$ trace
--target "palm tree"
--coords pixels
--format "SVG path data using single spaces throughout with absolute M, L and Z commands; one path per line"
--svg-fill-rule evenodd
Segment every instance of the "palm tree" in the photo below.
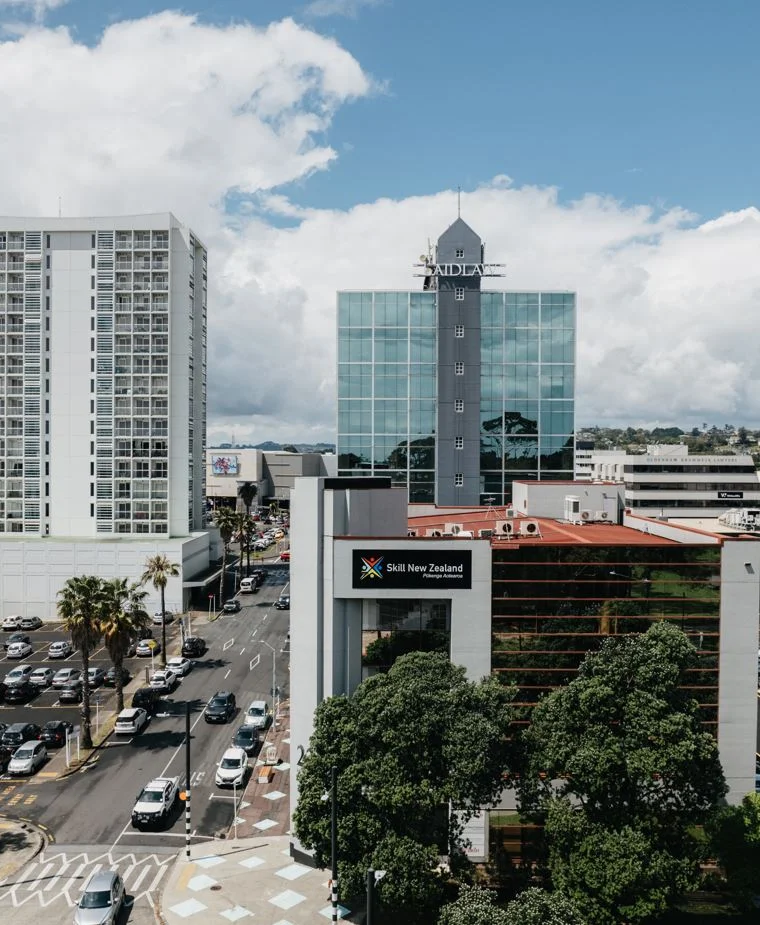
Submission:
M 229 546 L 236 529 L 236 513 L 229 507 L 220 507 L 214 513 L 214 522 L 219 531 L 223 546 L 223 553 L 221 579 L 221 598 L 220 605 L 223 605 L 223 601 L 226 591 L 225 584 L 227 563 L 227 559 L 229 551 Z
M 237 512 L 236 515 L 237 524 L 236 529 L 236 535 L 240 538 L 241 548 L 241 564 L 243 559 L 243 550 L 245 550 L 247 557 L 247 564 L 246 575 L 250 574 L 250 558 L 251 542 L 255 534 L 256 523 L 253 517 L 243 512 Z
M 257 495 L 257 486 L 248 480 L 239 484 L 237 493 L 245 508 L 245 512 L 250 520 L 251 515 L 251 507 Z M 250 574 L 250 541 L 252 537 L 253 526 L 250 531 L 246 531 L 245 535 L 246 545 L 245 544 L 247 565 L 246 566 L 246 575 Z
M 147 559 L 145 565 L 145 569 L 141 579 L 141 584 L 151 583 L 154 589 L 160 591 L 160 605 L 162 617 L 162 638 L 161 661 L 162 668 L 166 666 L 166 630 L 165 607 L 165 589 L 169 577 L 176 577 L 180 574 L 178 565 L 171 562 L 164 554 L 158 554 Z
M 83 724 L 82 745 L 86 748 L 92 748 L 89 681 L 88 676 L 90 655 L 101 637 L 100 618 L 103 595 L 103 580 L 95 576 L 83 576 L 69 578 L 59 592 L 57 608 L 65 630 L 70 634 L 73 646 L 80 650 L 83 674 L 82 687 L 83 697 L 82 710 Z
M 129 648 L 139 633 L 149 625 L 150 619 L 144 607 L 144 600 L 149 592 L 140 589 L 140 585 L 136 583 L 129 584 L 127 579 L 116 578 L 104 583 L 100 622 L 105 644 L 115 670 L 115 683 L 118 713 L 124 709 L 123 686 L 123 662 Z

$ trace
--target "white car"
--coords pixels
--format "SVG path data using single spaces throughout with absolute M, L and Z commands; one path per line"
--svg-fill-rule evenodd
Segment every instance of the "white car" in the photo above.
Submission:
M 133 735 L 139 733 L 148 722 L 148 714 L 143 708 L 129 708 L 121 711 L 116 720 L 114 730 L 115 734 L 120 735 Z
M 71 643 L 66 640 L 62 641 L 55 641 L 50 644 L 48 651 L 48 657 L 51 659 L 65 658 L 72 654 L 73 650 Z
M 167 668 L 155 672 L 150 680 L 150 688 L 164 692 L 171 692 L 177 684 L 177 676 L 173 670 Z
M 13 776 L 18 775 L 31 775 L 40 767 L 45 763 L 47 756 L 47 750 L 45 746 L 42 742 L 29 741 L 20 746 L 13 754 L 9 763 L 7 771 L 9 775 Z
M 20 641 L 9 644 L 7 651 L 7 657 L 10 659 L 24 658 L 32 654 L 33 650 L 31 644 L 23 641 Z
M 20 624 L 20 628 L 23 630 L 34 630 L 40 628 L 43 624 L 42 620 L 36 616 L 32 616 L 28 617 L 23 617 Z
M 81 670 L 77 668 L 62 668 L 55 673 L 52 682 L 52 686 L 55 688 L 62 688 L 69 684 L 78 680 L 81 681 Z
M 153 625 L 161 625 L 164 623 L 170 624 L 173 619 L 173 615 L 170 611 L 166 611 L 162 612 L 158 611 L 153 614 L 152 621 Z
M 253 701 L 246 712 L 243 722 L 244 725 L 255 727 L 253 728 L 264 730 L 268 728 L 271 722 L 271 717 L 268 704 L 262 700 Z
M 168 658 L 167 663 L 167 668 L 174 672 L 175 674 L 183 677 L 188 674 L 190 670 L 192 670 L 194 664 L 193 661 L 187 658 L 179 656 Z
M 242 786 L 244 782 L 248 769 L 247 757 L 246 753 L 242 748 L 230 747 L 224 753 L 216 771 L 215 782 L 217 786 Z
M 48 687 L 52 682 L 55 673 L 52 668 L 40 667 L 33 671 L 29 679 L 30 683 L 41 688 Z
M 22 617 L 19 615 L 11 615 L 3 619 L 2 624 L 2 630 L 17 630 L 20 628 Z
M 18 665 L 7 674 L 4 679 L 4 683 L 9 686 L 19 685 L 29 680 L 33 671 L 33 667 L 27 663 L 23 665 Z

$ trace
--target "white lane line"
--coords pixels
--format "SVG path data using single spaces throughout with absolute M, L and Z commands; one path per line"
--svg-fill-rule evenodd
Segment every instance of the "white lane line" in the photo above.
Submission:
M 130 892 L 136 892 L 139 888 L 142 882 L 150 871 L 150 867 L 145 866 L 139 873 L 135 880 L 128 885 Z M 126 886 L 126 874 L 123 878 Z
M 234 638 L 230 638 L 227 642 L 224 643 L 222 651 L 226 651 L 228 649 L 233 645 L 234 645 Z
M 139 838 L 156 838 L 156 832 L 146 832 L 132 831 L 130 835 Z M 159 833 L 162 838 L 166 837 L 170 837 L 185 839 L 186 837 L 185 833 L 178 833 L 163 831 Z M 216 840 L 216 836 L 200 835 L 192 835 L 191 837 L 202 839 Z
M 149 893 L 154 891 L 163 877 L 166 873 L 169 865 L 164 865 L 159 868 L 153 880 L 147 890 Z
M 241 648 L 241 649 L 239 654 L 243 655 L 245 651 L 245 647 Z
M 230 674 L 232 669 L 228 669 L 224 676 L 225 681 L 226 679 Z
M 258 627 L 256 630 L 255 628 L 251 635 L 251 639 L 255 638 L 256 635 L 258 631 Z M 760 690 L 759 693 L 760 695 Z

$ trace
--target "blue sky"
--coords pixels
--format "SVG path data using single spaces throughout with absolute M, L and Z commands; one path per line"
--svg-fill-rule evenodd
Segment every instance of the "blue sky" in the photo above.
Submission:
M 469 189 L 497 174 L 506 173 L 517 183 L 559 185 L 563 198 L 573 199 L 593 190 L 627 202 L 683 206 L 706 217 L 755 203 L 760 182 L 757 93 L 760 71 L 757 36 L 760 32 L 760 5 L 750 2 L 717 3 L 712 0 L 645 0 L 631 5 L 599 0 L 513 2 L 509 0 L 440 0 L 435 4 L 406 0 L 386 0 L 361 6 L 355 16 L 311 16 L 307 4 L 278 0 L 186 2 L 176 7 L 217 25 L 245 19 L 261 25 L 288 15 L 337 40 L 374 77 L 388 89 L 340 109 L 329 131 L 341 157 L 330 170 L 312 177 L 289 192 L 300 204 L 322 208 L 343 208 L 384 196 L 399 198 L 462 185 Z M 130 0 L 129 4 L 73 0 L 48 15 L 47 23 L 73 26 L 81 40 L 91 44 L 114 19 L 142 17 L 163 7 L 154 0 Z

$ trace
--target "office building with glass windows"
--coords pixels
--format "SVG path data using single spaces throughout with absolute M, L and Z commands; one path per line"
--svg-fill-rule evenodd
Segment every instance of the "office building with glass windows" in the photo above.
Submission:
M 437 241 L 436 252 L 421 263 L 422 291 L 343 291 L 338 293 L 338 464 L 340 476 L 389 475 L 394 485 L 406 487 L 410 503 L 446 505 L 509 504 L 514 480 L 567 480 L 573 478 L 576 297 L 573 292 L 527 292 L 483 290 L 483 279 L 501 275 L 500 265 L 486 264 L 483 241 L 459 218 Z

